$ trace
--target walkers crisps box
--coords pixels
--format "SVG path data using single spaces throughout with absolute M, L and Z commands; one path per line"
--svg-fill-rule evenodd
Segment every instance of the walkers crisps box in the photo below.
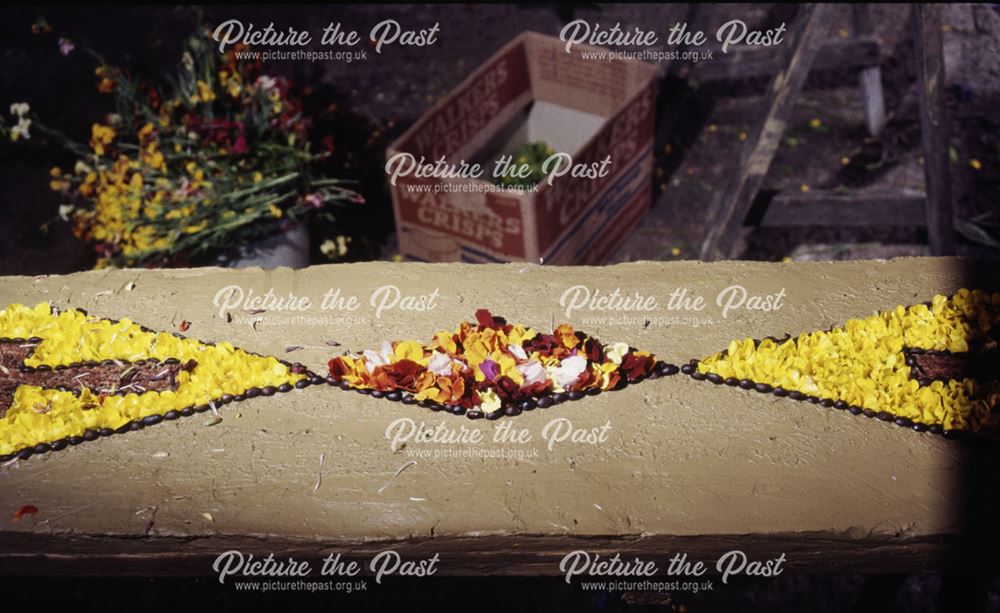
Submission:
M 605 49 L 576 44 L 568 54 L 561 39 L 527 31 L 507 44 L 429 111 L 387 149 L 387 160 L 398 154 L 410 154 L 415 161 L 431 165 L 443 157 L 449 164 L 480 163 L 484 170 L 481 178 L 398 176 L 390 187 L 401 254 L 409 260 L 486 262 L 527 261 L 549 264 L 595 264 L 603 262 L 651 206 L 656 67 L 635 60 L 608 59 Z M 603 178 L 572 177 L 571 173 L 539 183 L 535 190 L 502 189 L 492 183 L 493 163 L 500 155 L 513 154 L 523 142 L 544 140 L 553 150 L 571 155 L 574 163 L 593 169 L 610 156 Z

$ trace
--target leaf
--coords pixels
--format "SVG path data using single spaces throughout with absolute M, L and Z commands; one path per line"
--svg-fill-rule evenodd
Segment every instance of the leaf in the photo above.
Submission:
M 957 149 L 953 146 L 949 146 L 949 159 L 951 163 L 956 164 L 959 162 L 959 157 Z

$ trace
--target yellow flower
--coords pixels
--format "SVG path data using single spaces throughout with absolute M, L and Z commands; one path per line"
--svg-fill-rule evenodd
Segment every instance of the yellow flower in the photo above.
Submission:
M 283 212 L 281 208 L 272 203 L 269 206 L 269 210 L 271 214 L 274 218 L 280 218 L 283 216 Z
M 96 123 L 92 125 L 92 134 L 90 144 L 93 151 L 99 156 L 103 156 L 105 152 L 105 147 L 109 145 L 115 138 L 117 134 L 115 130 L 109 126 L 105 126 Z
M 214 92 L 209 84 L 202 80 L 196 81 L 197 93 L 192 98 L 192 103 L 197 103 L 201 102 L 208 103 L 214 101 L 216 97 Z

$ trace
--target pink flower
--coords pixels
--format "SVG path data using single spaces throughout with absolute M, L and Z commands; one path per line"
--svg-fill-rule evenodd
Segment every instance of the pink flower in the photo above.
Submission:
M 66 38 L 60 38 L 58 41 L 59 50 L 62 55 L 66 56 L 70 55 L 75 48 L 75 44 L 70 40 Z

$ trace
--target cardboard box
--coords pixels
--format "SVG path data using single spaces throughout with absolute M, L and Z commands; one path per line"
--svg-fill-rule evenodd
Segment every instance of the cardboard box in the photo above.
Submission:
M 527 31 L 510 42 L 424 115 L 387 150 L 387 159 L 404 152 L 431 164 L 443 157 L 452 165 L 463 161 L 482 164 L 485 171 L 481 179 L 400 176 L 391 188 L 400 252 L 410 260 L 487 262 L 528 261 L 549 264 L 595 264 L 603 262 L 650 208 L 657 67 L 640 61 L 584 57 L 604 49 L 577 44 L 569 54 L 560 39 Z M 606 177 L 577 179 L 567 174 L 523 193 L 492 185 L 493 162 L 502 154 L 514 152 L 523 142 L 544 140 L 556 151 L 571 154 L 574 164 L 594 165 L 611 156 Z

